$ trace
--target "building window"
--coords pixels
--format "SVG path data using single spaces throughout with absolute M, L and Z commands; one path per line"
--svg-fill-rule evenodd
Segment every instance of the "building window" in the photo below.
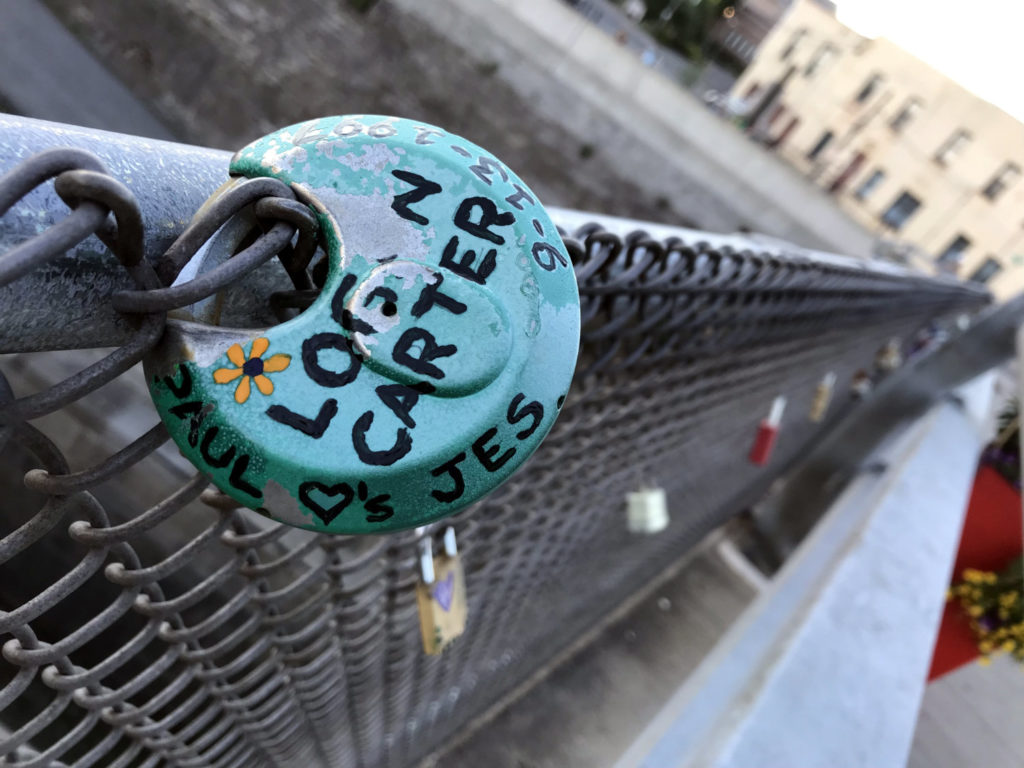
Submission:
M 833 132 L 830 130 L 824 132 L 817 142 L 806 155 L 807 160 L 814 161 L 832 140 L 833 136 Z
M 768 142 L 767 147 L 771 150 L 775 150 L 783 144 L 801 122 L 797 116 L 792 116 L 785 128 L 774 138 Z
M 867 158 L 863 152 L 858 151 L 853 154 L 850 160 L 845 167 L 826 189 L 831 194 L 837 194 L 843 190 L 851 178 L 856 175 Z
M 782 61 L 787 61 L 793 54 L 803 38 L 807 33 L 807 29 L 801 28 L 794 32 L 788 44 L 781 54 L 780 59 Z
M 964 253 L 971 244 L 970 239 L 962 235 L 958 234 L 949 244 L 945 250 L 938 256 L 937 261 L 940 264 L 956 264 L 960 262 Z
M 922 108 L 922 101 L 914 96 L 906 100 L 900 110 L 895 116 L 890 123 L 890 128 L 897 133 L 902 132 L 906 127 L 916 116 Z
M 907 192 L 903 192 L 887 210 L 882 217 L 882 222 L 887 226 L 894 230 L 899 230 L 921 205 L 920 201 L 911 194 Z
M 987 282 L 1002 269 L 1001 264 L 994 258 L 990 256 L 986 258 L 984 262 L 970 275 L 969 280 L 983 284 Z
M 880 169 L 876 169 L 856 190 L 854 194 L 855 199 L 862 201 L 866 200 L 885 179 L 885 173 Z
M 835 49 L 829 44 L 825 43 L 820 46 L 809 61 L 804 70 L 804 76 L 810 78 L 824 66 L 835 54 Z
M 878 74 L 874 74 L 867 79 L 860 90 L 855 97 L 855 102 L 861 104 L 867 101 L 875 92 L 881 84 L 883 80 L 882 76 Z
M 1020 177 L 1021 173 L 1020 167 L 1013 163 L 1005 163 L 1002 167 L 989 182 L 982 191 L 982 195 L 991 201 L 995 201 L 1000 195 Z
M 955 132 L 939 149 L 934 157 L 935 161 L 942 165 L 947 165 L 965 149 L 971 138 L 970 134 L 966 131 L 961 129 Z

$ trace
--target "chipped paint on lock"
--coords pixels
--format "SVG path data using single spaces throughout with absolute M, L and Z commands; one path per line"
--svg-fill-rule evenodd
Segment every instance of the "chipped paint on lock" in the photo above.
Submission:
M 244 148 L 232 159 L 232 175 L 273 176 L 287 183 L 318 214 L 330 266 L 323 292 L 312 306 L 296 318 L 270 329 L 243 331 L 172 320 L 164 340 L 145 363 L 156 406 L 182 452 L 223 491 L 242 504 L 293 526 L 335 533 L 374 533 L 420 525 L 453 513 L 490 492 L 527 459 L 551 427 L 570 384 L 580 339 L 579 301 L 573 268 L 555 227 L 529 188 L 511 171 L 479 147 L 434 126 L 376 115 L 316 119 L 280 130 Z

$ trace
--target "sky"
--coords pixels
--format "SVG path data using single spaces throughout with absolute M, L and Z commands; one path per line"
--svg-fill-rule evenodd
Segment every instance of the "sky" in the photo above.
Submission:
M 1024 122 L 1024 63 L 1019 55 L 1024 33 L 1024 0 L 837 0 L 837 17 L 845 24 L 868 37 L 886 37 L 983 98 L 995 104 Z

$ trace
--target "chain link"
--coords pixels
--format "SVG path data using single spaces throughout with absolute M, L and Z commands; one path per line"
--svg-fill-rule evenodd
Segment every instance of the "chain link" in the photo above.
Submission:
M 676 238 L 658 241 L 639 231 L 621 238 L 594 224 L 562 233 L 580 284 L 583 330 L 577 378 L 554 430 L 529 463 L 497 492 L 453 520 L 467 577 L 470 627 L 441 658 L 422 655 L 416 605 L 417 533 L 337 538 L 291 529 L 238 509 L 175 454 L 160 423 L 109 456 L 75 471 L 60 447 L 29 421 L 59 412 L 64 420 L 44 422 L 71 454 L 82 455 L 67 430 L 76 418 L 107 441 L 94 399 L 107 384 L 118 407 L 144 413 L 149 400 L 130 372 L 161 337 L 167 312 L 203 300 L 278 255 L 294 286 L 268 297 L 282 320 L 317 296 L 316 221 L 285 185 L 270 179 L 239 180 L 202 210 L 155 266 L 142 259 L 143 221 L 133 195 L 85 151 L 60 150 L 36 155 L 0 179 L 0 215 L 48 178 L 71 210 L 67 218 L 0 257 L 0 286 L 39 269 L 94 232 L 117 257 L 137 287 L 111 295 L 111 304 L 136 324 L 132 342 L 39 392 L 18 397 L 0 373 L 0 440 L 8 467 L 21 467 L 25 489 L 0 516 L 0 759 L 18 766 L 405 766 L 435 748 L 711 529 L 752 501 L 773 476 L 745 461 L 754 428 L 777 393 L 790 398 L 774 473 L 798 456 L 821 429 L 805 417 L 818 381 L 830 370 L 846 382 L 892 337 L 906 338 L 931 320 L 981 307 L 987 296 L 971 287 L 823 259 L 735 250 Z M 225 222 L 249 214 L 261 227 L 245 248 L 208 272 L 174 284 L 184 265 Z M 668 492 L 674 517 L 658 537 L 629 536 L 624 529 L 623 496 L 642 482 L 658 483 Z M 22 381 L 31 381 L 15 357 L 10 366 Z M 832 418 L 848 406 L 841 391 Z

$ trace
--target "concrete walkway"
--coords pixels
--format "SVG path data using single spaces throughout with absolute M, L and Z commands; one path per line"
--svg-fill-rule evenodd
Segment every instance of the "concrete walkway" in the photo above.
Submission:
M 989 667 L 970 664 L 929 685 L 926 690 L 907 768 L 963 768 L 977 766 L 988 768 L 1019 768 L 1024 765 L 1024 667 L 1003 656 L 998 656 Z
M 665 574 L 665 580 L 594 636 L 584 647 L 501 711 L 446 752 L 427 761 L 421 768 L 487 767 L 492 768 L 598 768 L 611 765 L 675 691 L 677 684 L 694 670 L 756 594 L 755 588 L 723 559 L 720 549 L 711 545 L 722 537 L 714 533 L 690 559 Z
M 123 84 L 112 76 L 38 0 L 5 0 L 0 5 L 0 70 L 4 73 L 0 85 L 0 100 L 5 108 L 21 115 L 166 140 L 175 138 Z

